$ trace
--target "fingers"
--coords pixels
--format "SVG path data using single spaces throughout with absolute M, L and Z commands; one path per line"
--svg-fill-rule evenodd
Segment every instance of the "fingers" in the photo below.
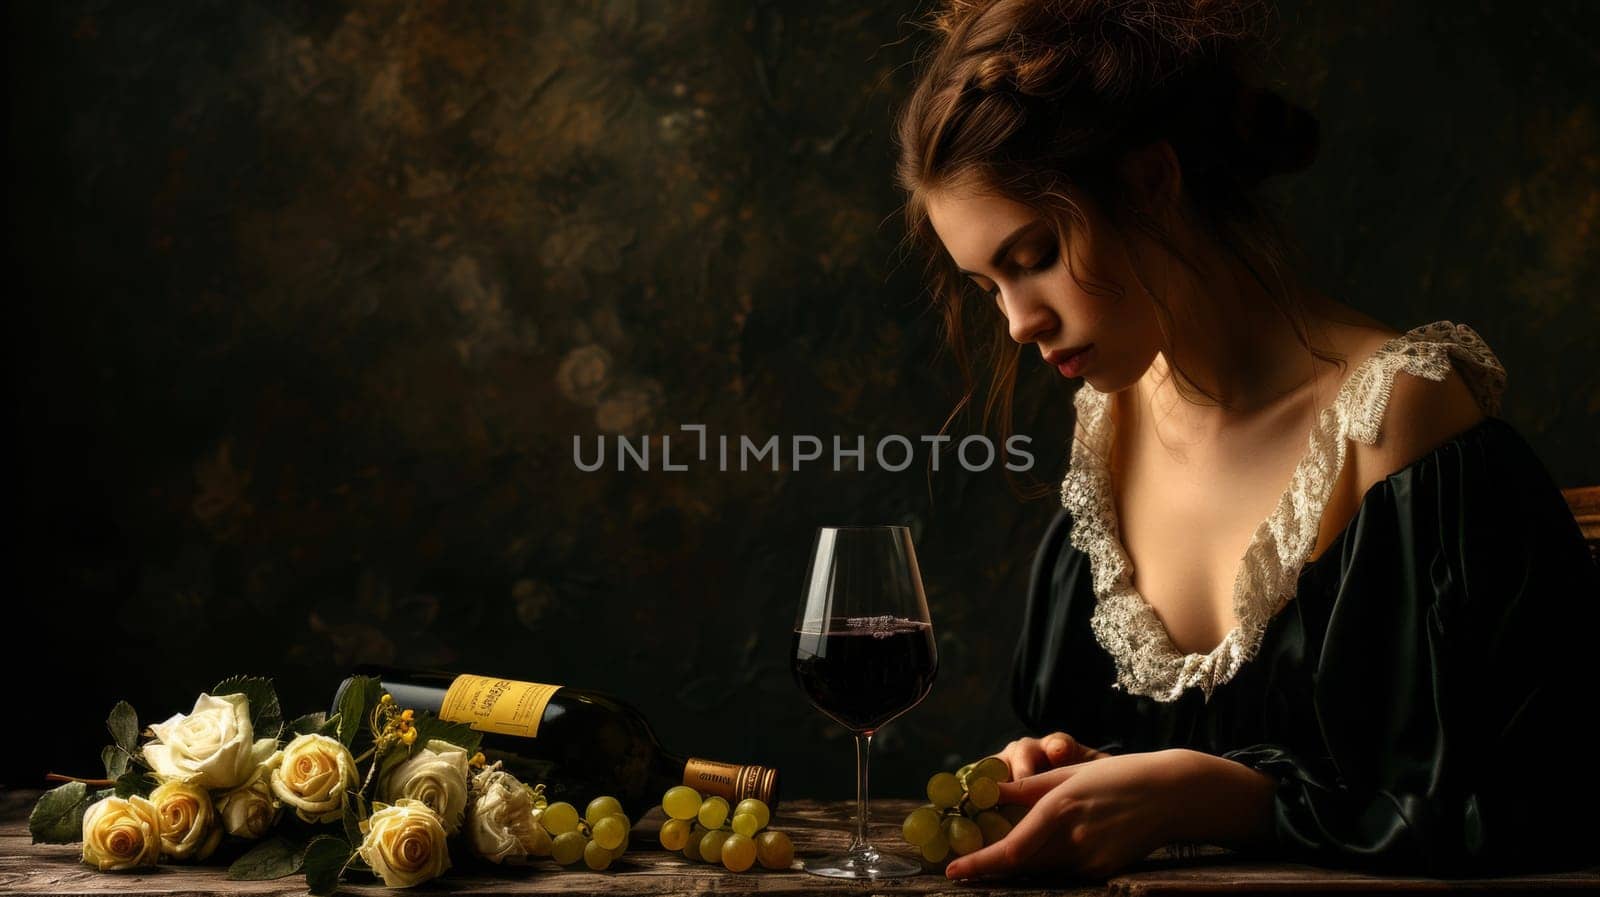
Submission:
M 1071 736 L 1063 732 L 1055 732 L 1041 739 L 1041 745 L 1052 766 L 1058 766 L 1100 758 L 1106 755 L 1099 751 L 1081 744 Z
M 946 869 L 947 878 L 954 879 L 978 878 L 1013 874 L 1026 866 L 1048 841 L 1054 820 L 1046 813 L 1029 813 L 1002 839 L 949 863 Z
M 1016 780 L 1056 767 L 1098 759 L 1109 755 L 1084 745 L 1065 732 L 1054 732 L 1042 738 L 1023 738 L 1012 742 L 998 755 L 1008 763 Z
M 1000 783 L 999 788 L 999 803 L 1032 806 L 1058 785 L 1066 781 L 1079 771 L 1074 765 L 1068 765 L 1055 768 L 1020 779 L 1010 783 Z
M 1038 739 L 1026 738 L 1011 742 L 998 756 L 1007 762 L 1014 779 L 1019 779 L 1049 768 L 1054 765 Z

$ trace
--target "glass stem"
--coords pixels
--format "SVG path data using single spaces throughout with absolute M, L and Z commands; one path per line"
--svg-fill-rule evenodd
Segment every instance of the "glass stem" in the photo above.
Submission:
M 856 833 L 849 850 L 853 853 L 871 850 L 868 838 L 869 800 L 868 775 L 872 734 L 857 734 L 855 738 L 857 751 L 857 794 Z

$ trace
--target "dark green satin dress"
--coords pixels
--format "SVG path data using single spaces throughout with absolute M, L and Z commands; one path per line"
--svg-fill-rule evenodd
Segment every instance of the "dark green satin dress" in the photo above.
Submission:
M 1595 715 L 1596 659 L 1600 659 L 1600 575 L 1559 490 L 1525 440 L 1504 420 L 1490 416 L 1369 489 L 1349 525 L 1321 555 L 1300 567 L 1292 598 L 1271 617 L 1252 656 L 1209 693 L 1191 686 L 1171 701 L 1118 688 L 1118 667 L 1090 624 L 1097 602 L 1090 557 L 1072 543 L 1072 511 L 1059 512 L 1037 554 L 1011 683 L 1015 710 L 1035 735 L 1059 730 L 1114 754 L 1182 747 L 1227 757 L 1278 777 L 1273 856 L 1318 864 L 1440 876 L 1567 868 L 1600 863 L 1600 791 L 1589 728 Z

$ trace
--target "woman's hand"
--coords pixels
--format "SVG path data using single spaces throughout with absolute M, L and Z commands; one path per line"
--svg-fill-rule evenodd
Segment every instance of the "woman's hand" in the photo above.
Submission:
M 1056 732 L 1041 738 L 1023 738 L 1010 742 L 997 756 L 1006 761 L 1012 773 L 1013 781 L 1059 767 L 1107 757 L 1111 755 L 1080 744 L 1071 736 L 1062 732 Z
M 1158 847 L 1181 839 L 1226 844 L 1264 838 L 1269 830 L 1274 779 L 1233 761 L 1181 748 L 1153 752 L 1105 756 L 1098 762 L 1066 765 L 1001 786 L 1000 802 L 1030 806 L 1030 811 L 1005 838 L 948 864 L 946 876 L 956 879 L 1057 871 L 1102 879 L 1147 856 Z

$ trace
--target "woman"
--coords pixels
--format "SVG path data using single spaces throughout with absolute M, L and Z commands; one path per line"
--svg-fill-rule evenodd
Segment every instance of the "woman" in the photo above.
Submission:
M 1257 84 L 1250 51 L 1262 33 L 1256 4 L 1245 2 L 954 2 L 933 21 L 939 38 L 899 119 L 900 170 L 911 231 L 928 249 L 943 317 L 964 369 L 963 333 L 978 326 L 1021 347 L 998 352 L 987 414 L 1009 427 L 1008 396 L 1019 358 L 1037 355 L 1067 378 L 1083 378 L 1061 513 L 1039 552 L 1012 684 L 1016 708 L 1035 733 L 1003 750 L 1018 778 L 1002 796 L 1033 808 L 1005 839 L 948 865 L 951 878 L 1059 870 L 1104 877 L 1167 843 L 1198 840 L 1266 856 L 1434 875 L 1479 874 L 1593 861 L 1595 785 L 1577 758 L 1575 722 L 1593 712 L 1585 659 L 1600 624 L 1598 575 L 1559 491 L 1519 434 L 1496 415 L 1506 372 L 1472 328 L 1442 320 L 1400 332 L 1320 294 L 1296 277 L 1291 250 L 1259 188 L 1266 177 L 1306 167 L 1317 151 L 1316 121 Z M 981 292 L 998 316 L 966 301 Z

